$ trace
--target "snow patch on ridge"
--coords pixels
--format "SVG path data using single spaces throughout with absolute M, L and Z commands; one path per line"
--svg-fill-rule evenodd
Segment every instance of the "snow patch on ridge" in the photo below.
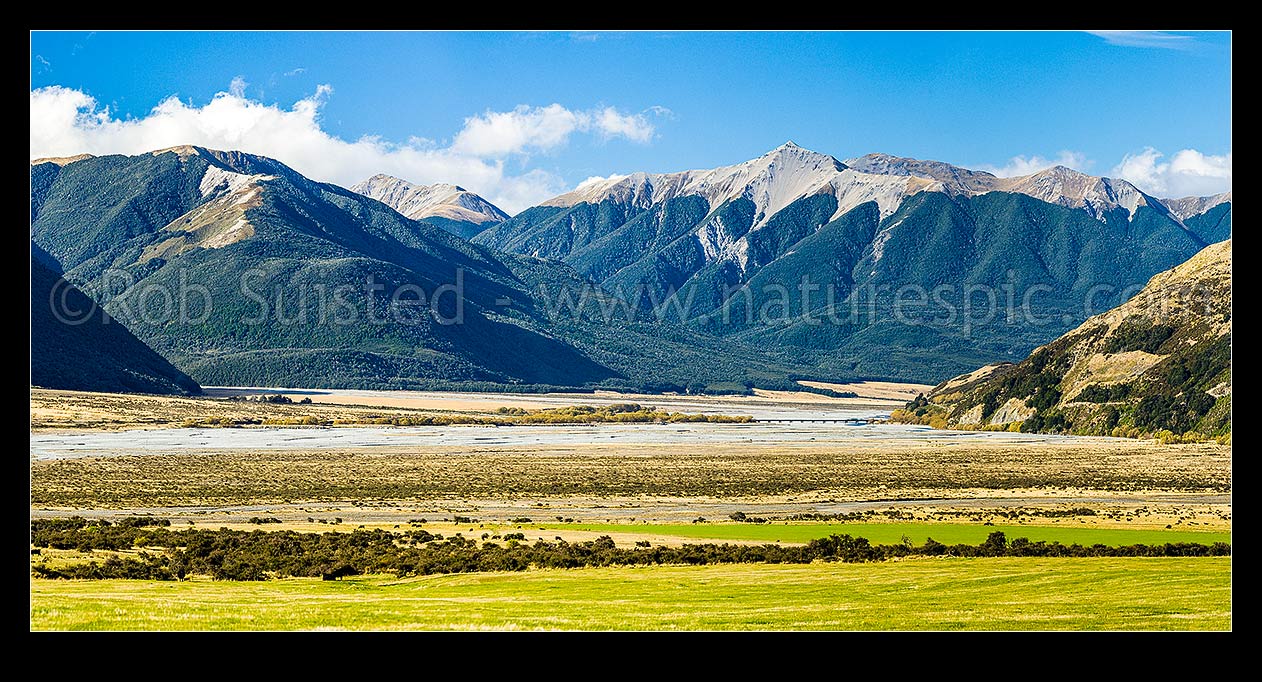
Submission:
M 871 201 L 876 202 L 881 218 L 892 215 L 907 196 L 923 191 L 944 191 L 941 182 L 913 176 L 889 176 L 875 175 L 847 169 L 838 175 L 837 179 L 830 183 L 831 191 L 837 198 L 838 206 L 830 220 L 834 220 L 861 204 Z
M 249 175 L 226 170 L 214 165 L 209 165 L 206 170 L 199 184 L 199 190 L 204 198 L 219 194 L 234 194 L 261 181 L 276 179 L 276 176 L 256 174 L 257 175 Z
M 903 219 L 899 219 L 881 230 L 875 236 L 872 243 L 873 253 L 873 264 L 879 262 L 883 257 L 885 245 L 891 237 L 894 229 L 903 223 Z
M 735 240 L 720 216 L 716 216 L 699 227 L 694 234 L 707 262 L 715 262 L 723 260 L 731 260 L 738 263 L 743 270 L 748 264 L 748 242 L 743 238 Z

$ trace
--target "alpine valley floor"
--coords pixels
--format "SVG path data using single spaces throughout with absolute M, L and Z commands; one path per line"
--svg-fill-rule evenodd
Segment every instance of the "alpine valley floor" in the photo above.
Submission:
M 620 547 L 713 543 L 797 545 L 838 533 L 882 543 L 980 543 L 995 531 L 1036 541 L 1115 546 L 1231 542 L 1231 449 L 1218 444 L 1170 445 L 1123 439 L 939 431 L 899 425 L 784 424 L 765 419 L 880 416 L 897 398 L 856 401 L 810 394 L 764 395 L 756 399 L 636 396 L 632 401 L 680 411 L 755 415 L 753 424 L 597 424 L 539 427 L 440 426 L 379 428 L 370 439 L 341 436 L 369 432 L 360 426 L 271 428 L 274 437 L 257 428 L 191 429 L 164 412 L 322 414 L 396 410 L 488 414 L 503 406 L 632 402 L 617 395 L 583 396 L 439 395 L 385 397 L 376 407 L 371 393 L 341 402 L 334 392 L 307 404 L 268 404 L 206 400 L 37 392 L 32 402 L 31 514 L 35 520 L 79 516 L 91 519 L 161 518 L 176 528 L 317 532 L 418 530 L 498 544 L 519 533 L 524 542 L 586 542 L 607 535 Z M 968 558 L 906 558 L 867 564 L 758 564 L 589 568 L 413 577 L 370 575 L 335 581 L 294 577 L 255 582 L 220 581 L 62 580 L 31 578 L 33 629 L 1223 629 L 1231 627 L 1231 559 L 1206 557 Z M 136 555 L 137 549 L 83 551 L 44 548 L 31 564 L 50 566 Z M 708 438 L 675 438 L 685 428 L 704 428 Z M 568 436 L 530 436 L 530 428 Z

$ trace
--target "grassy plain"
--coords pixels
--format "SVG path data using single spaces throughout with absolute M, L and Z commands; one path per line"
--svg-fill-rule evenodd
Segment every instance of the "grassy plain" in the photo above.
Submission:
M 1195 558 L 1127 559 L 998 559 L 922 559 L 870 564 L 751 565 L 690 567 L 604 568 L 431 576 L 401 580 L 375 576 L 329 582 L 303 578 L 262 582 L 32 581 L 32 629 L 79 630 L 541 629 L 580 630 L 692 629 L 819 630 L 876 629 L 936 630 L 1085 629 L 1110 630 L 1218 630 L 1232 627 L 1230 559 Z
M 736 444 L 579 446 L 414 447 L 381 446 L 370 449 L 302 451 L 290 450 L 197 452 L 109 456 L 31 462 L 32 506 L 107 508 L 185 505 L 226 505 L 306 501 L 485 498 L 673 496 L 699 498 L 794 497 L 805 502 L 835 500 L 908 500 L 943 497 L 981 497 L 998 492 L 1033 491 L 1037 494 L 1064 491 L 1087 496 L 1092 492 L 1146 491 L 1225 492 L 1231 489 L 1230 447 L 1214 445 L 1163 446 L 1113 441 L 1090 445 L 1072 444 L 1027 445 L 910 443 L 877 448 L 837 446 Z
M 804 543 L 834 534 L 868 538 L 873 544 L 896 544 L 905 536 L 919 546 L 929 537 L 946 544 L 981 544 L 991 532 L 1002 531 L 1009 539 L 1024 537 L 1031 540 L 1086 545 L 1103 544 L 1112 546 L 1188 542 L 1206 544 L 1231 541 L 1231 532 L 1170 529 L 1135 529 L 1069 525 L 994 525 L 947 523 L 898 523 L 685 524 L 590 524 L 582 523 L 559 525 L 543 524 L 522 526 L 526 532 L 542 532 L 548 539 L 558 532 L 577 530 L 595 534 L 646 536 L 650 535 L 681 540 L 722 542 L 733 541 Z

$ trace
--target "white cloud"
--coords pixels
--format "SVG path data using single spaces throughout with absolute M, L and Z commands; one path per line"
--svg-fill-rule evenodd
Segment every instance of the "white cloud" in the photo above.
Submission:
M 669 119 L 675 119 L 676 116 L 674 111 L 666 107 L 658 105 L 654 105 L 649 107 L 644 111 L 652 113 L 656 116 L 660 116 Z
M 612 174 L 608 176 L 591 176 L 580 182 L 574 189 L 574 191 L 599 183 L 607 181 L 613 181 L 620 180 L 628 176 L 627 175 L 619 174 Z
M 1127 180 L 1149 194 L 1162 197 L 1206 196 L 1231 190 L 1232 153 L 1218 156 L 1204 154 L 1194 149 L 1183 149 L 1167 159 L 1163 153 L 1150 146 L 1139 152 L 1128 154 L 1109 172 L 1109 176 Z M 987 171 L 1001 177 L 1028 175 L 1059 164 L 1087 173 L 1094 164 L 1083 153 L 1065 150 L 1050 159 L 1038 155 L 1013 157 L 1003 166 L 980 165 L 977 169 Z
M 1150 147 L 1137 153 L 1127 154 L 1111 172 L 1113 176 L 1126 179 L 1147 193 L 1162 197 L 1206 196 L 1232 190 L 1232 154 L 1218 155 L 1206 155 L 1194 149 L 1185 149 L 1177 152 L 1167 160 L 1162 152 Z
M 1011 157 L 1004 166 L 982 165 L 977 169 L 986 171 L 1000 177 L 1009 177 L 1027 175 L 1034 173 L 1059 165 L 1086 172 L 1093 164 L 1083 153 L 1067 150 L 1062 150 L 1052 160 L 1038 155 Z
M 190 144 L 219 149 L 240 150 L 276 158 L 311 178 L 346 186 L 377 173 L 387 173 L 419 183 L 452 182 L 468 188 L 513 213 L 565 191 L 567 185 L 559 175 L 540 169 L 511 172 L 507 163 L 513 155 L 559 148 L 575 133 L 587 133 L 602 138 L 622 137 L 642 143 L 652 138 L 653 128 L 641 114 L 627 115 L 610 108 L 574 112 L 558 104 L 541 107 L 520 106 L 509 112 L 489 112 L 470 118 L 447 148 L 417 136 L 399 144 L 371 136 L 348 142 L 322 129 L 318 113 L 333 88 L 321 84 L 314 93 L 285 109 L 245 97 L 246 81 L 236 77 L 227 91 L 218 93 L 202 107 L 168 97 L 141 118 L 120 118 L 81 90 L 53 86 L 30 91 L 30 156 L 34 158 L 80 154 L 136 154 L 172 146 Z
M 611 107 L 582 111 L 570 110 L 558 104 L 552 104 L 544 107 L 519 106 L 510 111 L 502 112 L 487 111 L 483 114 L 467 118 L 462 129 L 455 138 L 451 148 L 456 151 L 480 157 L 498 157 L 535 151 L 547 151 L 564 145 L 575 132 L 594 133 L 605 139 L 620 137 L 643 143 L 650 141 L 655 129 L 643 114 L 624 114 Z
M 303 67 L 298 67 L 291 70 L 285 72 L 281 75 L 288 77 L 299 75 L 306 72 L 307 69 Z
M 529 148 L 545 150 L 561 146 L 579 126 L 578 115 L 557 103 L 544 107 L 531 107 L 520 105 L 510 112 L 489 112 L 465 119 L 464 128 L 457 134 L 452 145 L 453 149 L 478 156 L 501 156 L 513 153 L 522 153 Z
M 655 130 L 653 125 L 641 114 L 629 115 L 620 113 L 612 107 L 605 107 L 595 114 L 593 124 L 596 130 L 603 136 L 607 138 L 624 137 L 630 140 L 642 143 L 646 143 L 651 140 Z
M 1173 49 L 1186 49 L 1192 46 L 1195 42 L 1191 36 L 1174 34 L 1160 31 L 1131 30 L 1133 31 L 1088 31 L 1086 32 L 1103 39 L 1110 44 L 1118 46 L 1131 47 Z

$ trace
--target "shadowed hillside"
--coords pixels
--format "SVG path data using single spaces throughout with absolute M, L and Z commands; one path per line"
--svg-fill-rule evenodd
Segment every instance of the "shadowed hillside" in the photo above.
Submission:
M 51 388 L 113 392 L 174 393 L 198 394 L 202 391 L 196 383 L 131 334 L 124 326 L 104 313 L 90 298 L 69 284 L 33 253 L 31 263 L 31 385 Z

